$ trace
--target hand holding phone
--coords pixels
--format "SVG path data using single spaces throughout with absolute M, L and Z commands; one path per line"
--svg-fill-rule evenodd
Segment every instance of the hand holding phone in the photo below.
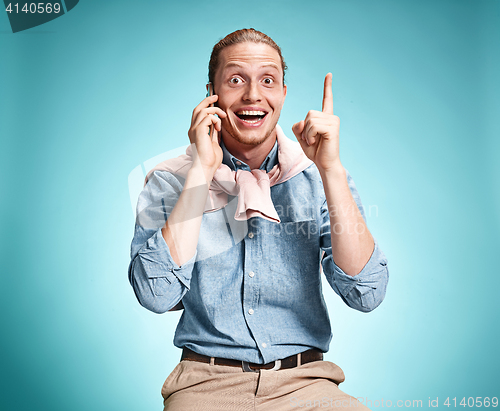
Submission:
M 195 144 L 197 152 L 203 168 L 213 175 L 213 174 L 220 165 L 222 158 L 222 152 L 218 138 L 218 134 L 221 130 L 221 120 L 228 115 L 221 109 L 217 105 L 218 96 L 214 94 L 213 86 L 210 82 L 207 86 L 208 96 L 200 102 L 200 103 L 193 111 L 191 125 L 188 134 L 191 144 Z

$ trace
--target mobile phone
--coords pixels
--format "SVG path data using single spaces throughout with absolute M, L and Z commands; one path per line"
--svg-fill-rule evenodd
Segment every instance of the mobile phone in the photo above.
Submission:
M 213 89 L 213 85 L 210 81 L 208 84 L 208 88 L 207 97 L 212 96 L 214 93 Z M 213 134 L 214 127 L 213 123 L 210 127 L 209 135 L 212 136 Z M 211 104 L 210 107 L 214 107 L 214 104 Z
M 206 97 L 212 96 L 214 94 L 213 89 L 213 85 L 210 81 L 207 85 L 208 90 L 207 93 Z M 214 104 L 210 105 L 213 106 L 213 105 Z

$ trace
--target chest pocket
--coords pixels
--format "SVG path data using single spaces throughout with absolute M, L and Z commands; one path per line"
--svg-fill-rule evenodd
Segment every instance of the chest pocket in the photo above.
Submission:
M 290 275 L 299 275 L 304 272 L 312 270 L 316 272 L 319 266 L 319 258 L 320 254 L 319 227 L 315 219 L 277 223 L 270 223 L 266 230 L 268 235 L 264 237 L 263 244 L 264 259 L 271 270 L 280 273 L 286 273 Z

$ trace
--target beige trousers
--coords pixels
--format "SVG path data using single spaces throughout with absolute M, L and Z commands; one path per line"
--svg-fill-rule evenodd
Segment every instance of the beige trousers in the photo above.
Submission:
M 164 411 L 265 411 L 335 409 L 370 410 L 354 398 L 341 391 L 338 386 L 344 379 L 344 374 L 340 367 L 329 361 L 315 361 L 294 368 L 276 371 L 268 370 L 259 370 L 259 372 L 244 372 L 241 368 L 208 364 L 186 360 L 180 362 L 166 379 L 161 392 L 164 399 Z

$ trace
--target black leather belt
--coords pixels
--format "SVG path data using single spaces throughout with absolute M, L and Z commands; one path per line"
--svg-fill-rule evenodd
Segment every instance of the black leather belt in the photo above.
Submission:
M 194 361 L 216 365 L 239 367 L 243 369 L 243 371 L 251 371 L 258 372 L 259 369 L 276 370 L 293 368 L 299 365 L 323 360 L 323 353 L 320 351 L 315 349 L 311 349 L 295 355 L 290 356 L 280 360 L 265 364 L 260 364 L 223 358 L 211 357 L 197 353 L 187 348 L 184 348 L 182 353 L 181 360 Z

